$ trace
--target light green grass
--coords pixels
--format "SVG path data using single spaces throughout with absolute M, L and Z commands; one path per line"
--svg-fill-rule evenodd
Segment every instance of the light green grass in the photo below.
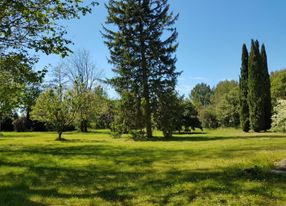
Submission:
M 286 135 L 277 133 L 246 134 L 236 130 L 227 130 L 208 131 L 204 134 L 179 135 L 169 141 L 135 142 L 126 138 L 122 139 L 114 139 L 105 131 L 85 134 L 75 133 L 66 133 L 63 137 L 70 141 L 62 142 L 54 141 L 56 134 L 52 133 L 4 133 L 4 137 L 0 137 L 0 205 L 24 206 L 63 205 L 77 205 L 120 205 L 124 206 L 133 205 L 195 205 L 199 206 L 212 205 L 234 205 L 281 206 L 286 205 L 286 175 L 270 173 L 271 169 L 276 161 L 286 158 Z

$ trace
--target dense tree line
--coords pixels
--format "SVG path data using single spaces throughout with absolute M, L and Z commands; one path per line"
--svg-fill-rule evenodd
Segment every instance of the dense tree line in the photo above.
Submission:
M 195 107 L 198 111 L 199 118 L 202 123 L 202 127 L 208 128 L 227 127 L 239 127 L 239 94 L 238 83 L 233 80 L 225 80 L 220 82 L 213 88 L 208 85 L 204 83 L 200 83 L 195 86 L 192 90 L 190 94 L 190 98 L 191 102 L 195 105 Z

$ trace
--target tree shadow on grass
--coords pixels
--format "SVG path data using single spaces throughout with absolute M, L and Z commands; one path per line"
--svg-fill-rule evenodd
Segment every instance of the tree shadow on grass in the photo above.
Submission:
M 178 135 L 174 135 L 173 137 L 166 139 L 161 138 L 159 139 L 158 137 L 157 141 L 188 141 L 193 142 L 202 141 L 206 141 L 225 140 L 237 140 L 256 139 L 263 139 L 267 138 L 274 139 L 286 139 L 286 134 L 285 136 L 273 135 L 270 136 L 266 134 L 267 135 L 263 135 L 241 136 L 192 136 Z M 155 139 L 154 141 L 156 141 Z
M 45 204 L 34 202 L 30 200 L 29 199 L 29 188 L 25 185 L 18 185 L 14 186 L 0 187 L 0 205 L 3 206 L 14 206 L 18 205 L 25 206 L 44 206 Z
M 13 168 L 25 168 L 24 172 L 20 174 L 11 172 L 0 175 L 0 181 L 4 181 L 9 182 L 12 186 L 0 188 L 0 200 L 8 201 L 4 205 L 23 205 L 40 206 L 45 204 L 34 203 L 28 199 L 35 194 L 44 198 L 56 198 L 62 200 L 63 204 L 70 198 L 86 199 L 99 198 L 111 204 L 126 205 L 132 205 L 131 201 L 139 197 L 148 198 L 151 203 L 165 205 L 172 202 L 174 197 L 180 196 L 190 203 L 198 198 L 214 194 L 218 195 L 223 194 L 238 197 L 241 195 L 253 195 L 265 200 L 265 205 L 270 204 L 272 200 L 283 200 L 281 193 L 286 190 L 286 175 L 281 175 L 273 174 L 267 169 L 256 167 L 249 168 L 227 167 L 216 168 L 216 170 L 206 169 L 197 170 L 199 169 L 184 170 L 176 167 L 176 158 L 179 157 L 203 159 L 210 161 L 209 157 L 218 157 L 231 158 L 230 153 L 242 152 L 238 149 L 237 151 L 228 151 L 228 155 L 220 151 L 214 153 L 206 154 L 200 151 L 183 150 L 165 150 L 157 148 L 130 148 L 107 145 L 84 145 L 80 146 L 74 146 L 57 148 L 35 147 L 29 147 L 11 151 L 7 149 L 3 151 L 3 155 L 14 156 L 26 154 L 36 155 L 42 158 L 47 158 L 47 163 L 28 160 L 19 160 L 12 162 L 7 159 L 0 160 L 0 165 Z M 92 164 L 82 167 L 60 165 L 48 161 L 53 156 L 64 158 L 74 158 L 77 154 L 88 159 L 102 160 L 102 164 Z M 167 170 L 157 170 L 153 168 L 153 164 L 162 161 L 167 161 L 171 164 Z M 240 184 L 246 182 L 260 183 L 254 187 L 250 188 L 245 188 Z M 254 152 L 250 149 L 244 148 L 248 155 Z M 190 188 L 182 187 L 189 183 L 195 184 Z M 67 191 L 60 191 L 58 187 L 64 187 Z M 182 205 L 183 203 L 177 201 L 176 205 Z M 213 182 L 200 184 L 209 180 Z M 178 189 L 173 189 L 179 185 Z M 80 188 L 85 188 L 84 192 Z
M 83 171 L 70 169 L 30 168 L 30 172 L 37 175 L 30 176 L 26 173 L 22 178 L 21 186 L 5 187 L 0 189 L 0 196 L 1 200 L 7 200 L 6 205 L 25 205 L 40 206 L 45 204 L 32 203 L 28 198 L 33 195 L 39 195 L 44 198 L 54 197 L 58 199 L 81 198 L 90 199 L 96 197 L 100 198 L 112 204 L 119 203 L 122 205 L 130 205 L 129 201 L 137 198 L 137 195 L 148 196 L 152 199 L 154 203 L 158 203 L 162 205 L 171 203 L 173 198 L 177 196 L 183 196 L 187 198 L 190 203 L 197 198 L 211 194 L 221 195 L 221 194 L 239 197 L 241 195 L 253 195 L 262 199 L 268 204 L 273 200 L 285 200 L 276 192 L 279 187 L 281 191 L 286 190 L 286 176 L 273 174 L 268 171 L 261 168 L 248 168 L 244 169 L 238 168 L 225 168 L 221 171 L 198 171 L 194 170 L 186 171 L 181 171 L 177 170 L 160 173 L 153 172 L 150 174 L 143 172 L 118 172 L 111 168 L 108 172 L 104 169 L 96 168 Z M 59 192 L 56 188 L 52 189 L 30 189 L 26 178 L 32 178 L 32 182 L 38 182 L 38 186 L 42 186 L 48 183 L 48 186 L 60 184 L 70 188 L 83 186 L 88 187 L 92 186 L 98 188 L 95 193 L 86 190 L 84 194 L 80 193 L 65 194 Z M 159 191 L 163 188 L 171 188 L 176 185 L 183 185 L 187 183 L 198 183 L 210 180 L 215 183 L 205 184 L 196 188 L 196 193 L 183 187 L 175 192 L 171 190 L 167 190 L 161 195 L 160 199 L 155 198 L 158 195 L 155 191 Z M 260 182 L 262 185 L 247 189 L 242 187 L 239 182 Z M 4 178 L 20 179 L 9 173 L 9 177 Z M 45 182 L 37 178 L 45 175 Z M 137 183 L 130 186 L 130 182 L 135 182 Z M 20 202 L 22 204 L 14 204 Z M 158 178 L 163 176 L 165 178 Z

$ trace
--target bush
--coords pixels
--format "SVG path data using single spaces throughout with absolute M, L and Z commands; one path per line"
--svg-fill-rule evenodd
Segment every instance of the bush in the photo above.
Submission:
M 138 130 L 132 130 L 128 133 L 130 133 L 133 139 L 133 140 L 138 141 L 145 141 L 147 140 L 146 133 L 142 130 L 136 131 Z
M 13 121 L 14 129 L 15 131 L 19 132 L 23 132 L 27 131 L 31 129 L 32 122 L 31 121 L 26 119 L 25 117 L 20 117 L 22 118 L 19 118 Z
M 204 109 L 200 111 L 200 120 L 202 123 L 202 127 L 205 128 L 209 128 L 214 129 L 219 127 L 219 123 L 216 115 L 215 112 L 210 109 Z
M 1 123 L 0 121 L 1 127 L 1 131 L 13 131 L 14 129 L 13 123 L 13 119 L 11 117 L 7 117 L 3 119 Z
M 276 131 L 286 132 L 286 100 L 278 100 L 277 104 L 274 108 L 274 113 L 272 117 L 272 129 Z
M 48 128 L 45 123 L 38 121 L 32 121 L 32 131 L 38 131 L 36 132 L 44 131 L 48 131 Z

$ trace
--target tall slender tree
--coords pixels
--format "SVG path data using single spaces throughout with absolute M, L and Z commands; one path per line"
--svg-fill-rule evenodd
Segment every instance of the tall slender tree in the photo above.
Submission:
M 249 108 L 247 99 L 248 93 L 248 59 L 249 57 L 247 48 L 245 44 L 243 44 L 242 50 L 242 54 L 241 61 L 242 61 L 241 65 L 240 82 L 239 80 L 240 92 L 240 118 L 241 126 L 244 132 L 248 132 L 250 130 L 249 117 Z
M 264 87 L 263 89 L 264 103 L 264 119 L 265 117 L 264 124 L 264 130 L 267 130 L 271 128 L 272 107 L 271 100 L 271 87 L 270 78 L 268 70 L 268 66 L 267 57 L 265 46 L 266 45 L 262 44 L 261 51 L 261 60 L 263 79 L 264 79 L 263 82 Z
M 118 28 L 114 30 L 104 27 L 104 32 L 105 42 L 110 51 L 110 62 L 116 67 L 112 70 L 118 75 L 110 80 L 110 82 L 121 96 L 134 98 L 135 106 L 129 108 L 134 110 L 132 118 L 137 119 L 143 117 L 144 127 L 146 130 L 148 139 L 152 137 L 152 117 L 156 110 L 158 103 L 166 100 L 165 95 L 174 92 L 177 78 L 180 73 L 176 71 L 175 63 L 177 58 L 174 55 L 178 45 L 176 41 L 178 35 L 176 30 L 174 24 L 178 16 L 169 11 L 169 5 L 167 0 L 110 0 L 107 6 L 108 12 L 106 24 L 114 25 Z M 140 123 L 137 127 L 140 129 Z
M 257 41 L 252 40 L 251 45 L 251 50 L 249 58 L 249 65 L 248 70 L 249 68 L 248 77 L 248 101 L 249 109 L 250 125 L 252 129 L 256 132 L 258 132 L 262 130 L 264 130 L 265 126 L 264 125 L 264 107 L 263 88 L 264 90 L 263 81 L 263 77 L 261 69 L 261 58 L 259 48 L 259 42 Z

